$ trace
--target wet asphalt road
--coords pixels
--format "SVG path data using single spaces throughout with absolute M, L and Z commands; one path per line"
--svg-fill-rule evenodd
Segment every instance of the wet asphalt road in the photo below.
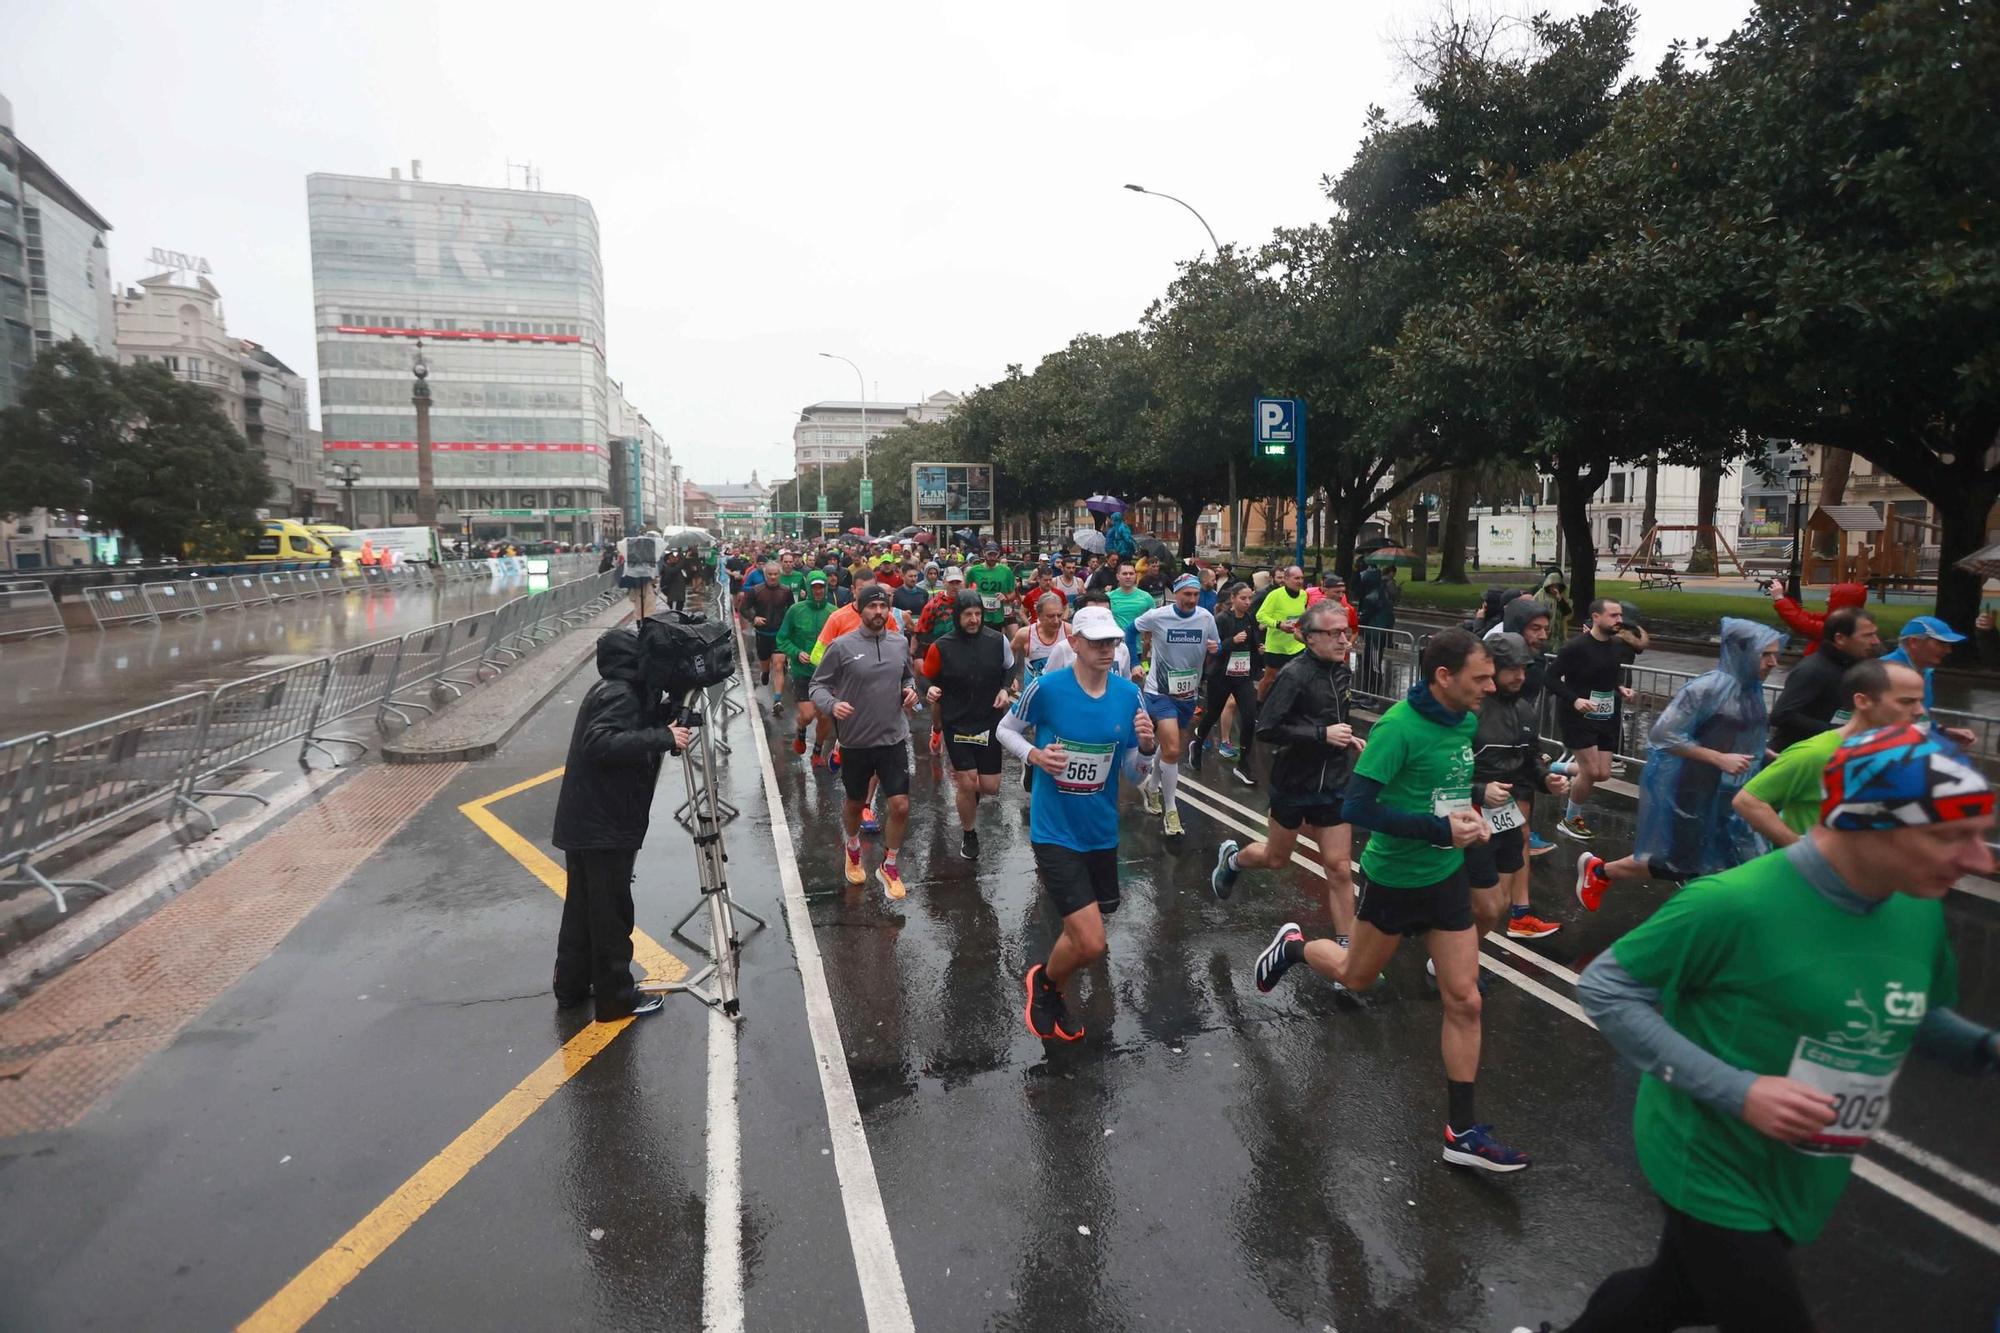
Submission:
M 1367 997 L 1339 995 L 1301 970 L 1267 999 L 1250 983 L 1249 964 L 1282 919 L 1325 930 L 1324 897 L 1309 874 L 1250 874 L 1223 905 L 1205 887 L 1215 843 L 1262 808 L 1262 793 L 1200 777 L 1183 785 L 1184 845 L 1169 847 L 1128 791 L 1121 852 L 1126 904 L 1110 923 L 1110 959 L 1072 982 L 1072 1009 L 1090 1028 L 1082 1044 L 1045 1048 L 1021 1024 L 1021 970 L 1046 951 L 1052 928 L 1032 874 L 1016 766 L 981 816 L 982 859 L 963 862 L 939 762 L 917 757 L 903 903 L 839 882 L 836 779 L 814 774 L 771 732 L 778 780 L 910 1310 L 919 1329 L 1498 1329 L 1572 1317 L 1599 1278 L 1651 1256 L 1660 1219 L 1630 1149 L 1633 1079 L 1593 1031 L 1546 999 L 1499 978 L 1488 995 L 1479 1111 L 1537 1163 L 1512 1178 L 1476 1176 L 1441 1165 L 1438 1006 L 1410 949 Z M 0 1142 L 0 1324 L 9 1329 L 229 1327 L 242 1320 L 585 1024 L 546 998 L 557 898 L 456 808 L 560 765 L 582 676 L 560 691 L 497 760 L 470 769 L 258 967 L 73 1129 Z M 708 1012 L 680 997 L 617 1037 L 324 1308 L 312 1328 L 692 1328 L 701 1326 Z M 746 811 L 726 832 L 735 893 L 777 926 L 744 950 L 740 1044 L 745 1327 L 863 1328 L 862 1303 L 748 722 L 735 720 L 721 774 L 725 795 Z M 2000 1257 L 1881 1188 L 1856 1180 L 1827 1236 L 1797 1258 L 1827 1330 L 1992 1328 Z M 1880 1146 L 1870 1159 L 1990 1228 L 2000 1216 L 2000 1149 L 1985 1132 L 1999 1091 L 1911 1062 L 1899 1084 L 1892 1131 L 1971 1176 L 1970 1188 Z M 1519 973 L 1564 1001 L 1574 993 L 1556 967 L 1578 968 L 1658 903 L 1660 888 L 1623 888 L 1592 918 L 1568 897 L 1568 845 L 1535 864 L 1535 904 L 1565 925 Z M 667 927 L 695 901 L 690 845 L 667 817 L 682 792 L 666 777 L 638 877 L 639 924 L 685 958 Z M 2000 1021 L 1995 903 L 1953 895 L 1964 1010 Z M 493 813 L 543 849 L 557 789 L 551 780 L 494 803 Z M 1625 846 L 1630 818 L 1613 809 L 1599 843 Z
M 216 612 L 205 618 L 143 625 L 74 629 L 67 636 L 0 641 L 0 739 L 40 729 L 60 730 L 235 679 L 419 629 L 444 619 L 468 615 L 522 594 L 524 579 L 465 583 L 301 599 L 277 605 Z

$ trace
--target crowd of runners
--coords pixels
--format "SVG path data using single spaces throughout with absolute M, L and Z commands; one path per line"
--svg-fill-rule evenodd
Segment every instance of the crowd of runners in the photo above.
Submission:
M 1328 929 L 1286 922 L 1244 970 L 1268 994 L 1299 964 L 1328 985 L 1366 991 L 1405 941 L 1423 950 L 1441 1001 L 1445 1163 L 1502 1174 L 1531 1163 L 1478 1115 L 1483 935 L 1539 938 L 1560 929 L 1530 905 L 1527 860 L 1552 848 L 1529 830 L 1537 798 L 1560 803 L 1556 834 L 1578 845 L 1574 893 L 1588 912 L 1616 885 L 1667 884 L 1651 917 L 1597 956 L 1580 978 L 1579 1000 L 1614 1048 L 1644 1074 L 1633 1124 L 1639 1159 L 1667 1218 L 1654 1262 L 1606 1279 L 1572 1329 L 1808 1329 L 1813 1325 L 1785 1252 L 1822 1230 L 1859 1152 L 1883 1124 L 1900 1061 L 1913 1049 L 1975 1074 L 2000 1064 L 1997 1036 L 1953 1012 L 1956 973 L 1941 901 L 1962 876 L 1990 872 L 1994 792 L 1963 748 L 1974 738 L 1931 722 L 1931 671 L 1961 636 L 1933 616 L 1912 619 L 1888 655 L 1865 609 L 1835 604 L 1823 618 L 1780 605 L 1811 624 L 1809 651 L 1768 710 L 1763 682 L 1777 664 L 1781 634 L 1747 618 L 1722 620 L 1718 666 L 1680 689 L 1640 735 L 1628 735 L 1626 670 L 1650 643 L 1615 600 L 1592 601 L 1573 636 L 1559 576 L 1530 592 L 1489 598 L 1471 622 L 1431 633 L 1401 675 L 1384 668 L 1394 608 L 1393 574 L 1370 569 L 1356 605 L 1333 574 L 1310 582 L 1297 566 L 1239 580 L 1229 566 L 1110 551 L 1014 558 L 991 543 L 952 550 L 899 543 L 733 548 L 723 563 L 753 655 L 758 698 L 801 762 L 843 785 L 844 878 L 899 900 L 909 893 L 901 860 L 913 762 L 936 761 L 949 779 L 964 859 L 979 858 L 982 810 L 1003 800 L 1008 755 L 1017 761 L 1036 873 L 1062 926 L 1022 978 L 1024 1023 L 1039 1040 L 1073 1043 L 1085 1035 L 1064 999 L 1073 976 L 1107 953 L 1107 919 L 1118 909 L 1121 789 L 1129 784 L 1170 847 L 1185 842 L 1177 786 L 1212 754 L 1236 783 L 1269 789 L 1264 838 L 1219 843 L 1209 880 L 1215 899 L 1230 900 L 1247 872 L 1283 872 L 1306 838 L 1325 875 Z M 1591 810 L 1625 754 L 1644 761 L 1633 846 L 1609 856 Z M 1547 707 L 1559 718 L 1561 754 L 1552 762 L 1537 724 Z M 1356 714 L 1357 670 L 1367 677 L 1378 715 Z

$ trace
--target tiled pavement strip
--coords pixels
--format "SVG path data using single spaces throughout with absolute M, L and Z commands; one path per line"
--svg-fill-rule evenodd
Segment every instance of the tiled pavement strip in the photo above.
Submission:
M 271 952 L 306 915 L 375 853 L 461 771 L 463 764 L 372 768 L 340 786 L 99 951 L 75 964 L 0 1018 L 0 1136 L 63 1128 L 76 1122 L 103 1095 Z

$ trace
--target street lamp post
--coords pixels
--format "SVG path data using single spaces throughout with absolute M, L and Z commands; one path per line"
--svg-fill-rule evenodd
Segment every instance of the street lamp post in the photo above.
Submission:
M 435 527 L 437 505 L 434 480 L 433 452 L 430 425 L 431 391 L 428 381 L 429 370 L 419 339 L 416 344 L 412 367 L 413 379 L 412 398 L 416 419 L 417 473 L 417 522 L 428 529 Z
M 864 538 L 873 532 L 870 517 L 872 506 L 872 486 L 869 482 L 869 458 L 866 411 L 866 384 L 860 368 L 849 358 L 835 354 L 820 352 L 821 357 L 843 361 L 855 371 L 860 394 L 861 455 L 863 467 L 863 490 L 869 492 L 870 504 L 863 505 L 861 510 Z
M 327 465 L 327 475 L 345 490 L 345 505 L 347 525 L 350 529 L 358 526 L 354 488 L 363 473 L 359 464 L 331 463 Z
M 1233 452 L 1228 459 L 1228 498 L 1231 539 L 1230 546 L 1232 563 L 1241 557 L 1241 537 L 1238 510 L 1236 460 Z M 1162 192 L 1152 191 L 1140 185 L 1128 183 L 1123 187 L 1129 191 L 1167 199 L 1180 205 L 1196 217 L 1208 234 L 1215 252 L 1219 257 L 1220 245 L 1212 228 L 1195 208 L 1184 200 Z
M 1803 513 L 1811 478 L 1805 454 L 1795 450 L 1788 476 L 1791 488 L 1792 512 L 1792 547 L 1789 576 L 1786 593 L 1795 598 L 1799 595 L 1803 548 Z

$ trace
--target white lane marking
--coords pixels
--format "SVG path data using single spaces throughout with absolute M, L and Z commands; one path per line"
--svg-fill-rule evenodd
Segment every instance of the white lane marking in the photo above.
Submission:
M 741 1247 L 740 1113 L 738 1091 L 738 1024 L 715 1008 L 709 1008 L 705 1256 L 703 1287 L 703 1328 L 710 1333 L 741 1333 L 746 1322 Z
M 1969 876 L 1964 876 L 1953 886 L 1959 891 L 1992 902 L 2000 902 L 2000 885 L 1991 880 Z
M 750 701 L 746 716 L 758 751 L 782 885 L 786 917 L 802 982 L 807 1015 L 826 1109 L 834 1162 L 868 1327 L 878 1333 L 914 1333 L 914 1323 L 859 1111 L 797 865 L 797 858 L 763 723 L 753 693 L 747 687 L 747 670 L 741 678 Z M 739 653 L 739 662 L 748 662 L 748 653 Z
M 1482 952 L 1478 957 L 1482 966 L 1594 1030 L 1597 1026 L 1576 1003 L 1540 982 L 1524 975 Z
M 1857 1158 L 1854 1169 L 1856 1175 L 1993 1252 L 2000 1253 L 2000 1228 L 1981 1220 L 1909 1180 L 1866 1158 Z M 1874 1141 L 1981 1198 L 2000 1203 L 2000 1189 L 1897 1136 L 1877 1132 Z M 1596 1027 L 1579 1006 L 1551 989 L 1482 953 L 1481 965 L 1521 989 L 1591 1027 Z M 1185 802 L 1223 824 L 1254 835 L 1256 830 L 1192 797 Z M 1486 941 L 1501 944 L 1552 971 L 1567 971 L 1536 954 L 1492 934 Z M 1294 854 L 1294 860 L 1324 878 L 1323 868 Z
M 1956 1166 L 1945 1159 L 1895 1134 L 1879 1130 L 1874 1135 L 1874 1141 L 1894 1151 L 1921 1167 L 1995 1206 L 2000 1206 L 2000 1188 Z
M 1574 985 L 1579 979 L 1577 973 L 1531 949 L 1522 946 L 1500 933 L 1487 936 L 1490 943 L 1530 961 L 1537 967 Z M 1179 783 L 1184 792 L 1191 788 L 1206 797 L 1235 809 L 1254 822 L 1266 818 L 1263 813 L 1243 805 L 1189 777 L 1184 773 Z M 1309 849 L 1316 858 L 1319 850 L 1315 841 L 1301 833 L 1296 846 Z M 1291 858 L 1297 864 L 1317 869 L 1317 863 L 1295 852 Z M 1220 818 L 1219 813 L 1196 801 L 1196 806 L 1214 818 Z M 1358 873 L 1358 862 L 1350 861 L 1350 870 Z
M 1872 1184 L 1995 1253 L 2000 1255 L 2000 1228 L 1978 1218 L 1930 1191 L 1892 1172 L 1867 1157 L 1858 1157 L 1853 1164 L 1852 1171 L 1855 1176 Z

